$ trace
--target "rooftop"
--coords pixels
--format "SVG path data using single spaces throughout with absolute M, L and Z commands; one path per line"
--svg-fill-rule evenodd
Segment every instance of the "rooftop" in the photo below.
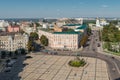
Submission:
M 73 31 L 74 32 L 55 32 L 52 34 L 79 34 L 81 32 L 77 32 Z
M 81 24 L 65 24 L 67 25 L 62 25 L 65 26 L 81 26 Z
M 85 25 L 82 25 L 76 29 L 84 29 L 88 26 L 84 24 Z

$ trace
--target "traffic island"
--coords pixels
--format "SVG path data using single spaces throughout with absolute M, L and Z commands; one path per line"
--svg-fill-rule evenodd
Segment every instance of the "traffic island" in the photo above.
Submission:
M 69 66 L 74 67 L 84 67 L 86 64 L 85 60 L 83 58 L 81 59 L 78 57 L 77 57 L 73 60 L 69 61 L 68 65 L 69 63 Z

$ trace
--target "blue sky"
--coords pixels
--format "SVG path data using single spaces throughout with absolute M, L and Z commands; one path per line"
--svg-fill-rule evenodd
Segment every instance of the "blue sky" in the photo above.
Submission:
M 120 0 L 0 0 L 0 18 L 44 18 L 51 18 L 68 17 L 120 17 Z

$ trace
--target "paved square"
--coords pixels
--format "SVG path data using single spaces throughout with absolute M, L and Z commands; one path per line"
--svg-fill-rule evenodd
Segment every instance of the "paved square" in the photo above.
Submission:
M 19 73 L 19 76 L 21 76 L 22 80 L 109 80 L 108 76 L 106 63 L 103 61 L 95 58 L 91 58 L 85 57 L 83 58 L 88 62 L 88 66 L 87 67 L 83 69 L 84 68 L 75 68 L 68 66 L 68 62 L 73 59 L 75 58 L 71 56 L 72 57 L 66 56 L 60 56 L 44 55 L 32 55 L 33 58 L 29 59 L 23 62 L 26 63 L 30 64 L 28 65 L 25 67 L 24 67 L 23 71 Z

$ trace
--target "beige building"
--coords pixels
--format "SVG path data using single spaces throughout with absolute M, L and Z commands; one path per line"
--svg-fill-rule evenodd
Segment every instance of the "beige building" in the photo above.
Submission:
M 14 35 L 8 35 L 0 36 L 0 48 L 1 50 L 10 51 L 14 51 L 18 49 L 25 48 L 26 50 L 26 46 L 29 38 L 28 35 L 24 34 L 23 35 L 21 34 L 18 34 Z
M 54 49 L 61 49 L 74 50 L 79 49 L 80 45 L 80 41 L 83 34 L 84 33 L 76 32 L 48 32 L 41 30 L 38 31 L 39 37 L 39 38 L 43 35 L 44 35 L 48 38 L 49 42 L 49 47 L 53 48 Z

